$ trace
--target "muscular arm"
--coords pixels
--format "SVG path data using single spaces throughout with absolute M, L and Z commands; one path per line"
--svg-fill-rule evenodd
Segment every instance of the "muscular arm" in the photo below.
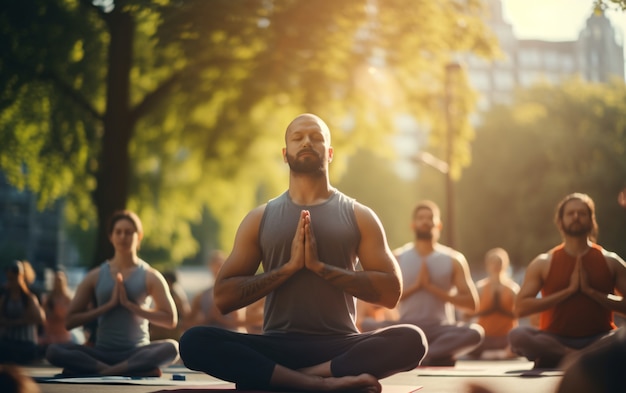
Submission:
M 368 302 L 391 308 L 396 306 L 402 291 L 402 282 L 397 262 L 388 246 L 383 227 L 378 218 L 372 210 L 355 202 L 355 213 L 361 239 L 357 252 L 363 271 L 353 271 L 329 265 L 318 259 L 315 239 L 309 226 L 304 227 L 308 241 L 305 256 L 307 267 L 318 275 L 349 294 Z
M 425 289 L 432 293 L 443 300 L 451 303 L 456 307 L 468 310 L 474 313 L 478 308 L 479 303 L 477 291 L 470 274 L 468 264 L 463 255 L 458 253 L 452 257 L 453 265 L 453 284 L 456 289 L 456 293 L 452 293 L 443 290 L 436 285 L 434 285 L 429 282 L 425 283 Z
M 514 312 L 519 318 L 540 312 L 553 307 L 575 293 L 578 289 L 576 285 L 571 285 L 560 291 L 551 294 L 545 297 L 537 298 L 537 295 L 542 288 L 550 267 L 550 254 L 541 254 L 530 263 L 526 271 L 524 280 L 516 299 Z
M 298 225 L 291 251 L 291 259 L 285 264 L 275 269 L 259 274 L 255 274 L 261 261 L 261 248 L 259 242 L 259 229 L 265 206 L 265 204 L 253 210 L 244 218 L 236 234 L 233 249 L 215 279 L 214 294 L 215 303 L 221 312 L 225 314 L 244 307 L 265 296 L 283 283 L 304 265 L 303 254 L 304 233 L 302 218 Z
M 92 308 L 89 307 L 94 297 L 95 286 L 99 272 L 99 267 L 88 273 L 79 285 L 75 294 L 70 304 L 66 320 L 66 329 L 70 330 L 76 327 L 84 325 L 116 306 L 117 300 L 114 295 L 109 302 L 97 307 L 94 303 Z
M 146 279 L 146 286 L 148 294 L 153 300 L 154 306 L 150 307 L 145 307 L 128 300 L 124 292 L 121 297 L 121 304 L 138 316 L 146 319 L 151 323 L 158 326 L 171 329 L 176 327 L 178 320 L 175 303 L 171 295 L 166 282 L 162 275 L 154 269 L 150 268 L 147 272 Z
M 581 287 L 584 293 L 603 306 L 608 309 L 622 314 L 626 314 L 626 300 L 623 298 L 626 293 L 626 264 L 624 260 L 616 254 L 614 253 L 603 250 L 604 255 L 614 278 L 614 286 L 619 295 L 603 293 L 591 287 L 586 284 L 586 278 L 581 278 Z

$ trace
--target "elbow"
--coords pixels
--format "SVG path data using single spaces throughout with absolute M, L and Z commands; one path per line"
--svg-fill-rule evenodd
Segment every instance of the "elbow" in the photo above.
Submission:
M 395 291 L 391 291 L 383 296 L 382 295 L 378 304 L 389 309 L 396 308 L 402 297 L 402 289 L 400 285 L 398 285 Z
M 226 315 L 237 310 L 237 308 L 223 303 L 217 303 L 216 301 L 216 305 L 215 303 L 218 312 L 222 315 Z
M 399 297 L 398 297 L 394 299 L 390 299 L 386 301 L 381 302 L 380 305 L 386 308 L 391 309 L 396 308 L 399 302 Z
M 172 313 L 172 315 L 169 322 L 170 322 L 168 328 L 173 329 L 175 329 L 178 325 L 178 317 L 176 313 Z
M 68 319 L 65 323 L 65 329 L 69 331 L 77 327 L 77 324 L 76 324 L 72 321 Z
M 236 310 L 236 307 L 234 307 L 230 304 L 222 297 L 215 294 L 214 299 L 214 303 L 215 307 L 222 315 L 226 315 L 231 312 Z
M 512 311 L 514 316 L 519 319 L 520 318 L 526 317 L 530 313 L 528 311 L 516 304 L 513 309 Z

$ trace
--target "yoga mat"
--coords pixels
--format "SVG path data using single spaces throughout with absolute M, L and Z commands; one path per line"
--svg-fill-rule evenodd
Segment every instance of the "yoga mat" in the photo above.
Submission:
M 507 364 L 495 366 L 465 366 L 443 367 L 419 367 L 416 369 L 418 376 L 431 376 L 474 377 L 530 377 L 553 376 L 562 376 L 564 371 L 553 369 L 518 369 L 512 368 L 510 364 Z
M 235 384 L 229 383 L 221 383 L 223 384 L 210 387 L 184 388 L 175 388 L 158 390 L 150 393 L 231 393 L 235 392 L 240 393 L 268 393 L 267 391 L 253 390 L 235 390 Z M 411 393 L 419 391 L 423 386 L 395 385 L 383 385 L 382 393 Z
M 34 377 L 33 379 L 38 383 L 54 383 L 77 384 L 101 384 L 124 385 L 164 386 L 190 386 L 204 388 L 215 385 L 223 385 L 224 381 L 219 381 L 211 380 L 207 381 L 197 380 L 185 380 L 183 381 L 164 378 L 148 377 L 138 378 L 134 377 L 112 376 L 69 377 L 60 377 Z

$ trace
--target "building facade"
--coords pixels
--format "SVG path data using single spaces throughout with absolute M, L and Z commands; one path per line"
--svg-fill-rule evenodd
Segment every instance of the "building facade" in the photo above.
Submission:
M 490 15 L 487 23 L 497 37 L 503 57 L 493 61 L 487 61 L 474 56 L 468 56 L 464 59 L 470 82 L 479 95 L 478 111 L 484 111 L 494 104 L 511 102 L 514 90 L 521 87 L 528 87 L 538 82 L 556 83 L 577 76 L 589 82 L 605 83 L 614 78 L 624 79 L 624 60 L 623 33 L 614 27 L 605 15 L 591 12 L 585 26 L 576 41 L 564 41 L 522 40 L 515 37 L 512 25 L 504 19 L 501 0 L 488 0 Z

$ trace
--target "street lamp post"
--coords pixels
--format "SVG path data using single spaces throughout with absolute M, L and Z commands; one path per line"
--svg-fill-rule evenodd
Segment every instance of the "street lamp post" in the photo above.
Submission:
M 447 242 L 450 247 L 455 248 L 454 224 L 455 220 L 454 201 L 454 186 L 451 171 L 453 159 L 454 131 L 452 117 L 452 111 L 453 97 L 452 93 L 453 83 L 452 79 L 454 74 L 460 71 L 461 67 L 458 63 L 448 63 L 445 67 L 444 105 L 446 129 L 446 148 L 445 152 L 448 169 L 445 173 L 446 177 L 446 222 L 445 229 L 447 236 Z

